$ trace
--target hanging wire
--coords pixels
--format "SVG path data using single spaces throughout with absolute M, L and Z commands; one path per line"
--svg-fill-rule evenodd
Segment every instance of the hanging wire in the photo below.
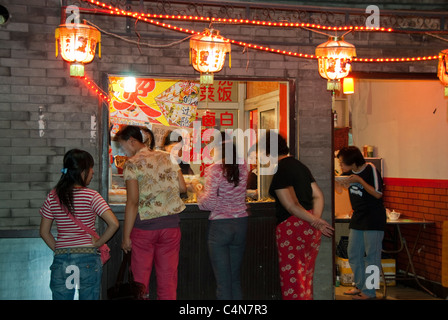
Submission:
M 352 29 L 348 31 L 341 36 L 341 38 L 344 37 L 351 32 L 355 30 Z
M 438 36 L 428 32 L 425 33 L 425 34 L 433 37 L 443 41 L 448 42 L 448 39 Z
M 333 37 L 333 36 L 327 33 L 319 31 L 314 29 L 301 26 L 300 28 L 313 32 L 318 33 L 324 35 L 328 37 Z
M 292 52 L 284 50 L 276 49 L 255 45 L 249 44 L 244 42 L 228 39 L 232 44 L 239 45 L 244 47 L 253 48 L 264 52 L 268 52 L 282 54 L 297 57 L 314 59 L 318 57 L 311 54 L 307 54 Z M 353 61 L 358 62 L 398 62 L 421 61 L 425 61 L 434 60 L 438 58 L 437 54 L 432 56 L 420 57 L 394 58 L 354 58 Z M 169 25 L 160 25 L 158 22 L 148 21 L 147 22 L 145 18 L 144 21 L 161 27 L 167 28 L 178 31 L 191 33 L 188 37 L 165 45 L 153 45 L 145 43 L 141 45 L 156 48 L 164 48 L 173 46 L 185 41 L 190 38 L 198 32 L 186 29 L 181 31 L 182 28 L 172 27 Z M 102 32 L 111 36 L 116 37 L 124 41 L 138 45 L 136 41 L 127 39 L 118 35 L 105 31 L 98 27 L 94 24 L 88 21 L 85 22 L 89 24 L 98 28 Z M 316 30 L 311 30 L 309 31 L 320 33 L 326 36 L 331 36 L 326 33 L 320 32 Z M 445 41 L 447 39 L 439 38 Z M 308 28 L 304 27 L 303 28 L 308 30 Z M 358 31 L 354 29 L 353 31 Z M 431 34 L 429 35 L 436 36 Z
M 307 30 L 311 32 L 312 32 L 324 35 L 330 38 L 330 37 L 334 37 L 342 38 L 344 37 L 351 32 L 355 31 L 353 30 L 355 29 L 351 29 L 346 32 L 341 36 L 339 37 L 336 34 L 336 30 L 335 32 L 335 36 L 333 36 L 327 33 L 320 31 L 317 30 L 312 28 L 309 28 L 301 26 L 300 28 Z
M 113 37 L 117 38 L 126 42 L 134 44 L 138 46 L 138 47 L 141 45 L 146 46 L 152 48 L 165 48 L 174 46 L 179 44 L 187 40 L 193 36 L 194 35 L 190 35 L 185 38 L 182 39 L 168 44 L 162 45 L 155 45 L 147 43 L 141 43 L 140 40 L 140 36 L 138 32 L 136 32 L 139 39 L 138 41 L 128 39 L 119 35 L 106 31 L 102 29 L 88 20 L 84 20 L 86 23 L 98 29 L 100 32 Z

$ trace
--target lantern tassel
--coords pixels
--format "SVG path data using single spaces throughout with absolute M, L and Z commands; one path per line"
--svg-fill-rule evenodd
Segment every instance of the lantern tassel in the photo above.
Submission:
M 229 51 L 229 67 L 231 70 L 231 54 Z
M 55 34 L 55 55 L 57 58 L 58 54 L 58 43 L 59 33 L 59 29 L 56 29 Z
M 98 53 L 100 59 L 101 57 L 101 35 L 99 32 L 98 41 Z

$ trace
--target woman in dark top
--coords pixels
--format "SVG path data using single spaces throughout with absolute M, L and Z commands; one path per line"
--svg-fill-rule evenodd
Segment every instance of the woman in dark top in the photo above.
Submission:
M 313 296 L 313 278 L 315 261 L 320 245 L 321 234 L 331 237 L 334 231 L 331 225 L 321 218 L 324 206 L 323 194 L 317 184 L 309 169 L 300 161 L 289 155 L 289 149 L 284 138 L 274 132 L 267 132 L 265 144 L 259 143 L 261 147 L 266 146 L 266 154 L 272 157 L 277 152 L 271 152 L 271 139 L 278 139 L 278 165 L 270 186 L 269 192 L 274 198 L 276 202 L 277 225 L 276 232 L 276 240 L 278 249 L 280 276 L 283 300 L 311 300 Z
M 369 266 L 377 266 L 381 271 L 381 257 L 382 243 L 386 221 L 386 213 L 382 198 L 382 188 L 383 182 L 380 174 L 373 164 L 366 162 L 360 150 L 354 146 L 350 146 L 341 149 L 337 156 L 340 162 L 343 173 L 349 176 L 345 184 L 348 187 L 350 200 L 352 206 L 353 212 L 349 227 L 350 228 L 348 250 L 349 263 L 354 274 L 355 288 L 344 293 L 349 295 L 353 295 L 353 299 L 372 299 L 376 297 L 375 288 L 366 285 L 366 268 Z
M 182 136 L 181 136 L 174 132 L 170 131 L 168 131 L 165 135 L 163 146 L 164 151 L 171 153 L 172 148 L 177 144 L 179 143 L 183 143 L 182 140 Z M 179 166 L 181 170 L 183 175 L 194 175 L 194 173 L 189 163 L 183 162 L 182 157 L 182 150 L 181 148 L 178 152 L 178 156 L 180 161 Z

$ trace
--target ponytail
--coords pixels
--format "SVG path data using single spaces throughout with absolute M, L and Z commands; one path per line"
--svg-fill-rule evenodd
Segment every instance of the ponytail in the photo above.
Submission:
M 77 149 L 72 149 L 64 155 L 63 163 L 64 167 L 61 171 L 62 173 L 61 177 L 55 188 L 56 193 L 60 199 L 61 205 L 66 207 L 71 213 L 74 213 L 73 200 L 73 190 L 76 184 L 85 187 L 88 185 L 86 179 L 87 177 L 86 172 L 94 166 L 94 160 L 90 153 Z
M 228 135 L 223 132 L 221 133 L 222 143 L 221 149 L 222 155 L 222 161 L 223 175 L 229 183 L 233 183 L 236 188 L 239 184 L 239 180 L 240 176 L 239 167 L 237 160 L 236 146 Z M 226 163 L 226 144 L 232 144 L 232 159 L 231 163 Z

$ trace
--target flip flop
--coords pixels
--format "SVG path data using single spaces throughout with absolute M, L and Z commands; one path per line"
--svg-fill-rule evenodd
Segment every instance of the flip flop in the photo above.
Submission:
M 355 288 L 352 289 L 343 293 L 345 295 L 351 295 L 353 296 L 358 295 L 362 292 L 359 289 Z
M 376 299 L 376 295 L 375 297 L 371 297 L 366 295 L 362 293 L 360 293 L 356 295 L 353 295 L 352 300 L 372 300 Z

